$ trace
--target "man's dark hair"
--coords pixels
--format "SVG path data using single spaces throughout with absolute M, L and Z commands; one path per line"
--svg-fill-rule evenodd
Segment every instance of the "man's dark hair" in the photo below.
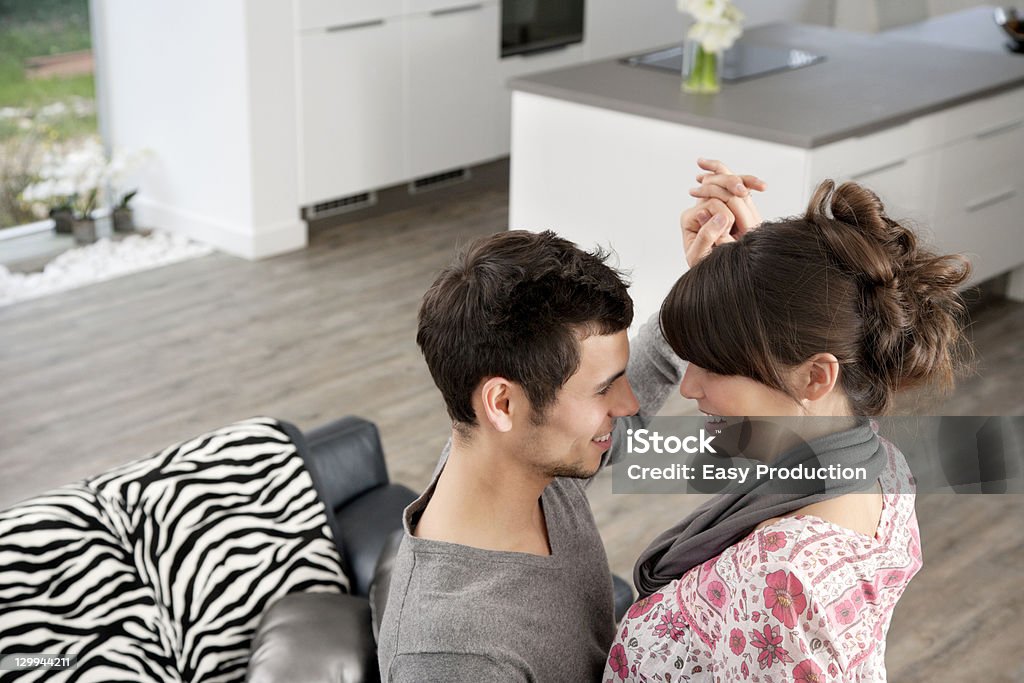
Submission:
M 457 426 L 474 426 L 478 423 L 472 405 L 472 393 L 484 378 L 500 376 L 521 385 L 538 418 L 554 401 L 558 391 L 577 370 L 580 363 L 580 341 L 587 336 L 611 334 L 627 329 L 633 318 L 633 306 L 623 276 L 604 262 L 608 254 L 601 250 L 589 253 L 549 231 L 538 233 L 516 230 L 478 239 L 463 248 L 425 294 L 419 310 L 417 339 L 434 381 L 442 393 L 450 416 Z

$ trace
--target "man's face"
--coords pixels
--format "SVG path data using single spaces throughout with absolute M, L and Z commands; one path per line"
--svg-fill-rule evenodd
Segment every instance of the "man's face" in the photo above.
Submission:
M 610 448 L 614 418 L 634 414 L 640 408 L 624 374 L 630 350 L 627 333 L 623 331 L 609 335 L 592 335 L 581 341 L 581 366 L 559 391 L 554 402 L 541 418 L 541 424 L 528 424 L 520 453 L 543 476 L 589 477 L 596 473 L 603 454 Z

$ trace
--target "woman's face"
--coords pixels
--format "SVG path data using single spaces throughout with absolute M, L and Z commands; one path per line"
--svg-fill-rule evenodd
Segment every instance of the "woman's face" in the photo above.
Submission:
M 806 414 L 802 405 L 786 394 L 750 378 L 735 375 L 729 376 L 714 374 L 689 362 L 680 386 L 681 396 L 697 401 L 699 410 L 710 416 L 719 417 L 741 416 L 745 417 L 768 416 L 796 416 Z

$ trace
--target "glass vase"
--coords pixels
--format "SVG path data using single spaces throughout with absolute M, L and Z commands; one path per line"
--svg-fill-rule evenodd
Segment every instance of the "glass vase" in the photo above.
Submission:
M 721 52 L 714 52 L 705 50 L 699 41 L 687 41 L 684 53 L 682 91 L 689 93 L 714 94 L 720 91 L 722 57 Z

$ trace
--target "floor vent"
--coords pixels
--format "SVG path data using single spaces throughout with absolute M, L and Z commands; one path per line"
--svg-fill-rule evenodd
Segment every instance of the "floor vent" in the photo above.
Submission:
M 377 204 L 377 193 L 372 191 L 339 198 L 316 204 L 304 210 L 304 217 L 308 219 L 317 219 L 370 207 Z
M 411 182 L 408 187 L 410 195 L 452 185 L 467 181 L 471 178 L 471 173 L 469 168 L 462 168 L 419 178 Z

